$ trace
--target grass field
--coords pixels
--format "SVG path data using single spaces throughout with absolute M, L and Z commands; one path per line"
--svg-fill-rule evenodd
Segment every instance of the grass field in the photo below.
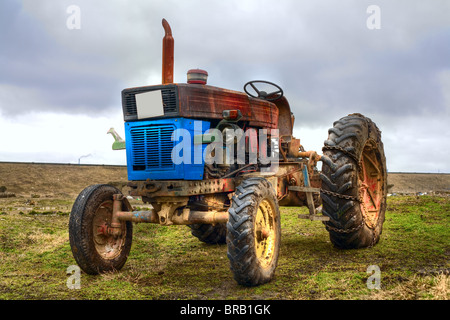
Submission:
M 81 273 L 81 289 L 69 289 L 67 285 L 67 267 L 76 264 L 72 255 L 68 239 L 68 219 L 74 197 L 64 192 L 57 196 L 22 196 L 0 199 L 0 299 L 78 299 L 119 299 L 123 300 L 162 299 L 286 299 L 290 300 L 309 299 L 436 299 L 445 300 L 449 298 L 450 218 L 450 197 L 412 196 L 389 197 L 382 239 L 374 248 L 355 250 L 338 250 L 331 245 L 327 232 L 322 223 L 297 219 L 298 212 L 306 213 L 305 209 L 281 208 L 282 220 L 282 242 L 280 259 L 274 280 L 267 284 L 252 288 L 241 287 L 233 280 L 226 254 L 226 246 L 208 245 L 200 242 L 190 234 L 189 228 L 185 226 L 162 227 L 157 225 L 141 224 L 134 225 L 133 247 L 125 267 L 119 272 L 95 276 Z M 368 289 L 367 280 L 372 274 L 366 270 L 373 264 L 381 269 L 381 289 Z

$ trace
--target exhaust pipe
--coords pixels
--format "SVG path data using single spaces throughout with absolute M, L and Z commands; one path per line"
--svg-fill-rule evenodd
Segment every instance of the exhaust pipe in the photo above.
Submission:
M 162 24 L 165 31 L 165 35 L 163 39 L 162 65 L 162 84 L 168 84 L 173 83 L 174 61 L 174 39 L 172 36 L 172 32 L 169 23 L 163 18 Z

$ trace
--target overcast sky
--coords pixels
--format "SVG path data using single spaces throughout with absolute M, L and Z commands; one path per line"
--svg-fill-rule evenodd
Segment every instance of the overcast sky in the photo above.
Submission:
M 124 138 L 121 89 L 161 83 L 162 17 L 170 22 L 175 40 L 175 82 L 186 82 L 186 71 L 192 68 L 202 68 L 209 72 L 208 84 L 240 91 L 247 81 L 257 79 L 275 82 L 282 87 L 296 118 L 294 134 L 308 150 L 320 150 L 334 121 L 350 113 L 362 113 L 376 122 L 382 132 L 389 172 L 450 172 L 450 0 L 391 0 L 387 1 L 371 0 L 279 0 L 275 1 L 251 0 L 160 0 L 103 0 L 0 0 L 0 161 L 126 164 L 125 151 L 111 151 L 113 137 L 105 133 L 112 127 Z M 79 8 L 79 17 L 71 9 L 72 4 Z

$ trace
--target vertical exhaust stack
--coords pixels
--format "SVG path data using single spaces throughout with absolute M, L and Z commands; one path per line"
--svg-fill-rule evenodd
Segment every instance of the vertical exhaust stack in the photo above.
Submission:
M 161 21 L 165 31 L 165 35 L 163 39 L 162 67 L 162 84 L 168 84 L 173 83 L 174 61 L 174 39 L 172 36 L 172 32 L 169 23 L 164 19 Z

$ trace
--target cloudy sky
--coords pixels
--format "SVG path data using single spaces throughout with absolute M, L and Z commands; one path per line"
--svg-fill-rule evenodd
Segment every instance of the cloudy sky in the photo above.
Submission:
M 126 164 L 125 151 L 111 151 L 113 137 L 105 133 L 113 126 L 123 138 L 124 134 L 120 90 L 130 87 L 161 83 L 162 17 L 170 22 L 175 40 L 175 82 L 186 82 L 186 71 L 192 68 L 202 68 L 209 72 L 208 84 L 240 91 L 247 81 L 257 79 L 275 82 L 282 87 L 296 117 L 294 134 L 308 150 L 321 151 L 328 129 L 334 121 L 350 113 L 359 112 L 374 120 L 381 129 L 390 172 L 450 172 L 450 0 L 388 0 L 276 0 L 131 0 L 0 0 L 0 161 Z

